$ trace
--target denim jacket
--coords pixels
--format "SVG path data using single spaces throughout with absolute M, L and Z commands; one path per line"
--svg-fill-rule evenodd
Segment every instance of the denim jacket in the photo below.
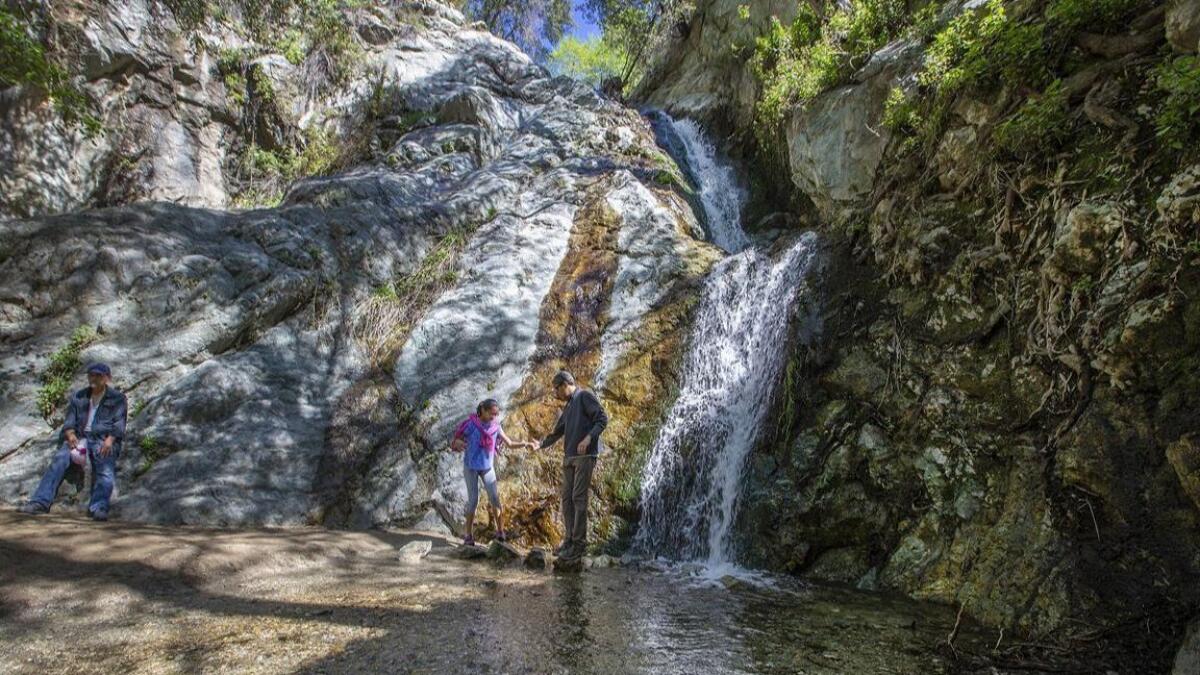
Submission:
M 91 432 L 87 435 L 89 439 L 101 440 L 110 435 L 114 437 L 114 446 L 119 449 L 125 433 L 127 414 L 127 401 L 124 394 L 110 386 L 106 390 L 93 419 Z M 67 429 L 73 429 L 78 437 L 83 438 L 89 410 L 91 391 L 89 387 L 84 387 L 73 394 L 68 400 L 67 414 L 60 436 L 60 441 L 65 440 Z

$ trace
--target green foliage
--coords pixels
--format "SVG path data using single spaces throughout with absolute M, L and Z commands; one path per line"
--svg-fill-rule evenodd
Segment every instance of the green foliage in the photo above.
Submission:
M 307 54 L 304 48 L 304 33 L 298 28 L 288 28 L 274 44 L 274 49 L 281 54 L 293 65 L 301 65 Z
M 143 436 L 139 440 L 139 448 L 145 453 L 149 454 L 154 452 L 158 447 L 158 442 L 155 436 L 148 434 Z
M 997 126 L 993 138 L 996 148 L 1002 152 L 1018 157 L 1022 157 L 1054 151 L 1071 133 L 1068 100 L 1061 81 L 1056 80 L 1045 92 L 1026 101 L 1018 111 Z
M 1180 150 L 1193 146 L 1200 138 L 1200 56 L 1180 56 L 1163 61 L 1156 69 L 1153 76 L 1155 87 L 1162 97 L 1154 120 L 1157 138 L 1165 147 Z
M 619 77 L 623 61 L 617 50 L 600 36 L 595 36 L 587 40 L 581 40 L 573 36 L 567 36 L 561 40 L 549 56 L 548 68 L 555 75 L 563 74 L 586 82 L 596 87 L 608 78 Z
M 771 27 L 765 35 L 757 40 L 751 66 L 763 88 L 756 112 L 760 125 L 774 128 L 781 122 L 786 111 L 793 106 L 801 106 L 837 84 L 865 62 L 869 55 L 898 35 L 909 22 L 904 0 L 862 0 L 848 8 L 836 6 L 825 20 L 807 3 L 800 4 L 796 19 L 786 27 L 773 16 Z
M 241 208 L 277 205 L 282 198 L 284 186 L 298 179 L 327 174 L 344 165 L 348 158 L 344 153 L 344 148 L 333 133 L 310 126 L 298 147 L 289 147 L 269 150 L 252 143 L 241 153 L 240 162 L 241 173 L 250 184 L 235 197 L 235 205 Z
M 596 24 L 602 28 L 604 41 L 619 55 L 621 63 L 617 76 L 626 91 L 633 89 L 644 75 L 648 64 L 663 45 L 671 28 L 690 17 L 694 8 L 691 0 L 582 0 L 581 7 Z M 748 8 L 744 13 L 739 8 L 739 15 L 748 16 Z
M 920 83 L 944 99 L 960 91 L 986 91 L 1001 83 L 1012 84 L 1023 83 L 1040 88 L 1049 80 L 1049 65 L 1043 42 L 1043 26 L 1039 24 L 1022 24 L 1014 20 L 1005 9 L 1002 0 L 991 0 L 986 5 L 958 16 L 934 36 L 926 54 L 925 66 L 918 78 Z
M 92 113 L 90 100 L 72 81 L 66 69 L 48 57 L 44 47 L 32 37 L 34 30 L 27 16 L 16 14 L 0 5 L 0 64 L 0 87 L 17 85 L 33 87 L 43 91 L 67 124 L 81 126 L 88 136 L 96 136 L 101 130 L 101 121 Z
M 1095 33 L 1108 33 L 1126 28 L 1128 20 L 1132 18 L 1136 12 L 1152 4 L 1146 0 L 1052 0 L 1047 7 L 1045 13 L 1046 19 L 1057 28 L 1069 32 L 1084 30 Z
M 882 120 L 884 127 L 894 132 L 912 131 L 919 128 L 921 119 L 916 102 L 911 98 L 899 87 L 894 87 L 885 102 Z
M 49 362 L 40 375 L 42 384 L 37 393 L 37 407 L 43 418 L 49 420 L 63 403 L 70 388 L 72 378 L 82 366 L 80 355 L 82 349 L 94 342 L 99 335 L 93 326 L 83 325 L 75 330 L 66 345 L 51 355 Z

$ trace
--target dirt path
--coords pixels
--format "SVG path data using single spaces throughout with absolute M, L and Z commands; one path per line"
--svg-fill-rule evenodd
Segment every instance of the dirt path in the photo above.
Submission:
M 5 513 L 0 516 L 0 672 L 190 672 L 216 670 L 292 671 L 334 655 L 361 641 L 377 639 L 395 630 L 411 630 L 420 616 L 435 605 L 469 602 L 497 589 L 496 570 L 444 557 L 451 544 L 434 535 L 292 529 L 231 531 L 196 528 L 170 528 L 123 523 L 95 524 L 77 517 L 52 515 L 34 518 Z M 415 566 L 398 562 L 395 549 L 413 539 L 429 539 L 435 548 L 427 560 Z M 410 669 L 438 671 L 439 661 L 415 654 Z M 528 575 L 506 574 L 508 584 L 529 583 Z

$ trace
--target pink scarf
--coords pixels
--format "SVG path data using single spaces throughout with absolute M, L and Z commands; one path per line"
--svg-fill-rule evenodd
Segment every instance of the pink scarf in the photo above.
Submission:
M 480 446 L 489 454 L 493 454 L 497 451 L 495 435 L 499 430 L 499 426 L 494 420 L 485 424 L 476 414 L 471 414 L 460 426 L 457 435 L 465 435 L 466 428 L 468 424 L 473 424 L 480 432 Z

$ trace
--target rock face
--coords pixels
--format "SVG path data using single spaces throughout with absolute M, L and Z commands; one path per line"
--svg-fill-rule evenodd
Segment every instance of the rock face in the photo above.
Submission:
M 650 71 L 639 85 L 635 98 L 680 118 L 686 117 L 704 121 L 710 126 L 749 128 L 758 86 L 745 61 L 753 51 L 755 39 L 767 31 L 773 16 L 786 25 L 796 17 L 797 3 L 777 0 L 747 3 L 736 0 L 711 0 L 697 3 L 696 12 L 686 26 L 678 28 L 665 54 L 657 57 Z M 749 12 L 747 18 L 742 18 L 743 8 Z
M 228 201 L 224 171 L 226 149 L 238 132 L 238 111 L 216 72 L 216 45 L 227 36 L 207 35 L 193 42 L 185 40 L 172 14 L 159 2 L 136 0 L 132 2 L 97 4 L 94 15 L 61 7 L 52 8 L 78 39 L 86 93 L 96 101 L 102 130 L 93 136 L 64 122 L 39 93 L 14 89 L 5 93 L 0 112 L 0 217 L 25 217 L 62 212 L 89 205 L 121 203 L 136 198 L 194 206 L 223 207 Z
M 136 204 L 0 223 L 0 387 L 0 500 L 27 498 L 51 454 L 55 415 L 44 421 L 35 406 L 48 360 L 80 325 L 99 331 L 77 358 L 109 361 L 132 406 L 115 513 L 122 518 L 166 523 L 407 525 L 442 530 L 457 528 L 465 495 L 457 456 L 444 451 L 454 424 L 488 396 L 510 409 L 508 433 L 517 438 L 546 433 L 558 407 L 545 397 L 546 373 L 568 364 L 613 407 L 613 466 L 621 463 L 631 431 L 648 420 L 647 398 L 667 391 L 672 350 L 686 329 L 687 293 L 717 255 L 690 234 L 699 230 L 685 199 L 652 180 L 665 166 L 645 119 L 569 79 L 551 79 L 514 46 L 466 26 L 457 12 L 433 3 L 398 3 L 374 15 L 334 112 L 323 97 L 275 107 L 256 138 L 295 133 L 300 115 L 349 119 L 366 151 L 345 171 L 295 181 L 278 208 L 222 212 L 220 194 L 203 196 L 175 173 L 161 183 L 190 195 L 169 205 L 159 187 L 129 195 Z M 211 85 L 212 65 L 204 55 L 159 49 L 181 41 L 170 20 L 127 26 L 115 5 L 94 21 L 100 37 L 126 36 L 133 44 L 106 47 L 103 72 L 132 67 L 120 53 L 161 60 L 135 69 L 135 79 L 154 67 L 187 74 L 179 92 Z M 196 168 L 180 144 L 200 153 L 192 123 L 173 119 L 192 104 L 173 101 L 154 109 L 150 119 L 113 118 L 133 139 L 138 161 Z M 8 165 L 13 174 L 32 178 L 5 193 L 29 213 L 88 204 L 79 154 L 60 165 L 80 182 L 36 183 L 54 174 L 29 154 Z M 547 537 L 554 534 L 555 474 L 518 470 L 522 458 L 504 456 L 512 471 L 505 489 L 528 496 Z M 280 95 L 299 86 L 295 67 L 269 54 L 252 62 Z M 567 296 L 590 307 L 563 332 Z M 221 183 L 211 176 L 195 179 L 208 188 Z M 551 452 L 526 461 L 554 463 Z M 367 111 L 355 102 L 386 101 Z M 155 3 L 147 17 L 167 12 Z
M 793 112 L 787 126 L 786 138 L 793 185 L 811 199 L 825 220 L 841 220 L 861 206 L 874 187 L 877 173 L 892 135 L 881 122 L 885 103 L 891 90 L 912 73 L 921 53 L 920 45 L 900 41 L 876 53 L 865 67 L 855 75 L 850 83 L 821 95 L 808 106 Z

